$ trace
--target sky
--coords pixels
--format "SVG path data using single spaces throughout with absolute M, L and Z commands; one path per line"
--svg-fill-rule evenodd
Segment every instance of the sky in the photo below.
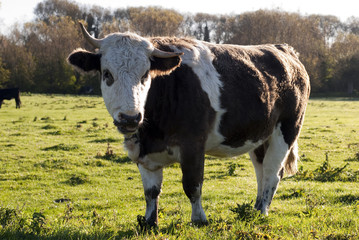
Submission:
M 359 0 L 269 0 L 251 0 L 247 1 L 235 0 L 219 0 L 215 1 L 191 0 L 107 0 L 75 0 L 76 3 L 87 5 L 97 5 L 106 8 L 114 9 L 135 6 L 158 6 L 173 9 L 181 13 L 195 13 L 200 12 L 214 14 L 238 14 L 249 11 L 255 11 L 261 9 L 279 9 L 284 11 L 300 13 L 304 15 L 314 14 L 331 15 L 337 16 L 340 20 L 344 21 L 351 16 L 359 17 Z M 30 21 L 34 18 L 34 9 L 38 3 L 44 0 L 0 0 L 0 33 L 6 33 L 13 24 L 17 22 L 21 24 L 25 22 Z

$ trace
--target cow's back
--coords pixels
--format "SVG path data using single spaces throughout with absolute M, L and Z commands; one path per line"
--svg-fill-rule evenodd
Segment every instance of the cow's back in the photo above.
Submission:
M 219 131 L 224 137 L 223 145 L 227 145 L 233 148 L 237 148 L 244 145 L 249 141 L 253 143 L 263 140 L 271 134 L 275 126 L 281 121 L 286 118 L 300 118 L 304 113 L 307 100 L 309 93 L 309 78 L 303 65 L 301 64 L 292 48 L 286 45 L 267 45 L 251 46 L 219 45 L 207 44 L 214 55 L 213 65 L 219 73 L 222 84 L 222 93 L 220 98 L 221 106 L 225 111 L 221 119 L 219 127 Z
M 20 93 L 19 88 L 10 88 L 6 89 L 0 89 L 0 99 L 11 100 L 13 98 L 18 98 Z

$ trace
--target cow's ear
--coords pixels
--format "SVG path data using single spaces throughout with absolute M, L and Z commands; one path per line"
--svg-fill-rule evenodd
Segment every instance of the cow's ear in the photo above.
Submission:
M 152 56 L 150 59 L 151 61 L 151 67 L 150 69 L 152 74 L 157 75 L 165 75 L 169 74 L 175 69 L 180 66 L 181 62 L 181 58 L 178 56 L 176 56 L 168 58 L 161 58 Z
M 71 53 L 68 58 L 68 62 L 72 65 L 81 70 L 85 72 L 96 71 L 101 71 L 101 64 L 100 59 L 101 61 L 101 55 L 99 54 L 92 53 L 85 50 L 79 49 Z

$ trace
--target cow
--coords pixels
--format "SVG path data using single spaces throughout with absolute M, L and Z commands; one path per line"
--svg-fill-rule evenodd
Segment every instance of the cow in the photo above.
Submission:
M 16 103 L 16 108 L 20 108 L 21 107 L 20 94 L 19 88 L 10 88 L 6 89 L 0 89 L 0 109 L 4 100 L 10 100 L 14 98 Z
M 93 38 L 80 23 L 83 36 L 97 50 L 93 52 L 82 49 L 76 49 L 68 56 L 68 62 L 83 72 L 100 72 L 102 96 L 107 109 L 113 119 L 118 131 L 124 135 L 124 145 L 131 160 L 137 164 L 142 180 L 146 202 L 145 221 L 150 226 L 158 226 L 158 204 L 163 178 L 163 168 L 174 163 L 179 163 L 182 171 L 182 186 L 192 206 L 191 221 L 198 224 L 207 223 L 207 219 L 201 203 L 202 188 L 204 173 L 205 154 L 221 157 L 236 156 L 248 152 L 254 167 L 257 183 L 257 196 L 254 208 L 266 214 L 285 170 L 289 176 L 296 172 L 298 157 L 298 138 L 303 122 L 310 91 L 309 77 L 295 50 L 286 44 L 249 46 L 214 44 L 189 38 L 165 37 L 157 37 L 145 38 L 133 33 L 112 33 L 101 39 Z

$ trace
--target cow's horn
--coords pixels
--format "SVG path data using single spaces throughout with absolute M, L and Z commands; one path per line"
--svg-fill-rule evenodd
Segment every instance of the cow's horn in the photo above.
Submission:
M 82 32 L 85 38 L 90 44 L 96 48 L 100 48 L 102 39 L 97 39 L 91 36 L 87 31 L 81 22 L 79 22 Z
M 183 55 L 183 52 L 167 52 L 160 50 L 156 48 L 155 47 L 152 53 L 152 57 L 153 56 L 160 58 L 169 58 Z

